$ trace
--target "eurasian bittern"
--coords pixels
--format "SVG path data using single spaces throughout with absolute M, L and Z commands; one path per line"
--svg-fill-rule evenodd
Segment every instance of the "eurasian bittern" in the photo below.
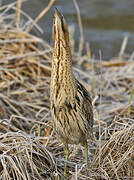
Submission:
M 68 144 L 77 144 L 82 143 L 85 149 L 86 162 L 88 166 L 88 153 L 87 138 L 91 138 L 92 134 L 93 126 L 93 117 L 92 102 L 89 94 L 83 86 L 75 77 L 72 71 L 72 60 L 71 53 L 69 45 L 69 34 L 65 20 L 62 14 L 59 13 L 57 9 L 55 9 L 55 15 L 53 25 L 53 33 L 54 45 L 52 61 L 51 82 L 50 90 L 51 112 L 52 117 L 53 125 L 62 142 L 64 143 L 65 147 L 65 154 L 66 158 L 65 165 L 64 174 L 66 177 L 67 163 L 69 153 Z

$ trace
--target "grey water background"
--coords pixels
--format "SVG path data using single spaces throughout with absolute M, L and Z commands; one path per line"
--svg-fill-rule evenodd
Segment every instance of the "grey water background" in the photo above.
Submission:
M 80 9 L 83 27 L 84 33 L 84 38 L 85 42 L 89 42 L 90 44 L 92 55 L 99 59 L 99 51 L 101 50 L 102 55 L 102 59 L 106 60 L 118 55 L 123 38 L 127 35 L 128 37 L 128 43 L 125 53 L 131 54 L 134 50 L 134 0 L 77 0 Z M 56 0 L 53 6 L 50 10 L 39 22 L 39 24 L 44 31 L 44 32 L 41 36 L 43 39 L 52 44 L 52 26 L 54 11 L 54 7 L 57 7 L 64 15 L 66 19 L 68 24 L 74 24 L 75 28 L 74 38 L 76 42 L 76 48 L 77 48 L 79 37 L 80 36 L 77 18 L 76 11 L 72 0 Z M 23 10 L 27 12 L 32 18 L 36 18 L 39 13 L 46 7 L 50 0 L 30 0 L 25 2 L 22 6 Z M 4 0 L 4 3 L 11 2 L 14 0 Z M 39 35 L 37 31 L 35 32 Z

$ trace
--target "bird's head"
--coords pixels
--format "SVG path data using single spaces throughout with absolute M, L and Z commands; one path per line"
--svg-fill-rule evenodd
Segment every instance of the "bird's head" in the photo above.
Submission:
M 56 9 L 58 8 L 55 8 L 55 12 L 53 24 L 53 37 L 54 41 L 55 41 L 59 42 L 62 41 L 66 44 L 70 43 L 69 42 L 69 35 L 66 22 L 63 15 Z

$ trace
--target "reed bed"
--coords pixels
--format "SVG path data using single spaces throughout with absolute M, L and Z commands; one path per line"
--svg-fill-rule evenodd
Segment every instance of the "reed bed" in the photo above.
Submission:
M 43 40 L 30 33 L 31 28 L 35 28 L 42 32 L 42 30 L 37 24 L 38 20 L 47 12 L 55 1 L 50 1 L 48 5 L 34 21 L 31 17 L 21 10 L 21 0 L 0 7 L 0 98 L 0 180 L 15 179 L 19 180 L 26 179 L 59 179 L 63 177 L 64 165 L 64 146 L 56 136 L 52 128 L 49 104 L 49 88 L 51 69 L 51 63 L 52 47 Z M 92 58 L 90 49 L 88 44 L 86 44 L 86 53 L 82 54 L 83 43 L 83 39 L 78 52 L 72 52 L 73 62 L 73 69 L 75 74 L 90 92 L 93 99 L 95 124 L 94 122 L 94 140 L 89 142 L 90 158 L 90 168 L 86 169 L 84 161 L 83 148 L 81 145 L 75 146 L 70 145 L 70 153 L 68 165 L 68 179 L 133 179 L 134 177 L 134 86 L 134 52 L 130 55 L 125 53 L 125 49 L 127 45 L 127 38 L 125 37 L 121 45 L 121 49 L 118 56 L 114 58 L 104 62 L 100 56 L 99 60 Z M 77 12 L 79 10 L 77 5 Z

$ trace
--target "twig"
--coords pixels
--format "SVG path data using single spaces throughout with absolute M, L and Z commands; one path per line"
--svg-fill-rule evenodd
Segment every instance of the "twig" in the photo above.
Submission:
M 73 0 L 74 5 L 76 9 L 78 21 L 80 32 L 79 46 L 79 55 L 80 57 L 83 49 L 84 37 L 83 32 L 83 28 L 81 19 L 80 10 L 78 5 L 77 0 Z
M 49 4 L 48 5 L 37 17 L 32 23 L 26 30 L 26 32 L 30 32 L 34 25 L 37 24 L 37 23 L 48 11 L 51 7 L 55 1 L 56 0 L 50 0 Z
M 17 24 L 19 27 L 20 21 L 20 14 L 21 4 L 21 0 L 17 0 L 16 14 L 15 15 Z
M 128 40 L 128 36 L 124 37 L 121 47 L 119 54 L 119 58 L 120 57 L 123 55 L 127 45 Z

